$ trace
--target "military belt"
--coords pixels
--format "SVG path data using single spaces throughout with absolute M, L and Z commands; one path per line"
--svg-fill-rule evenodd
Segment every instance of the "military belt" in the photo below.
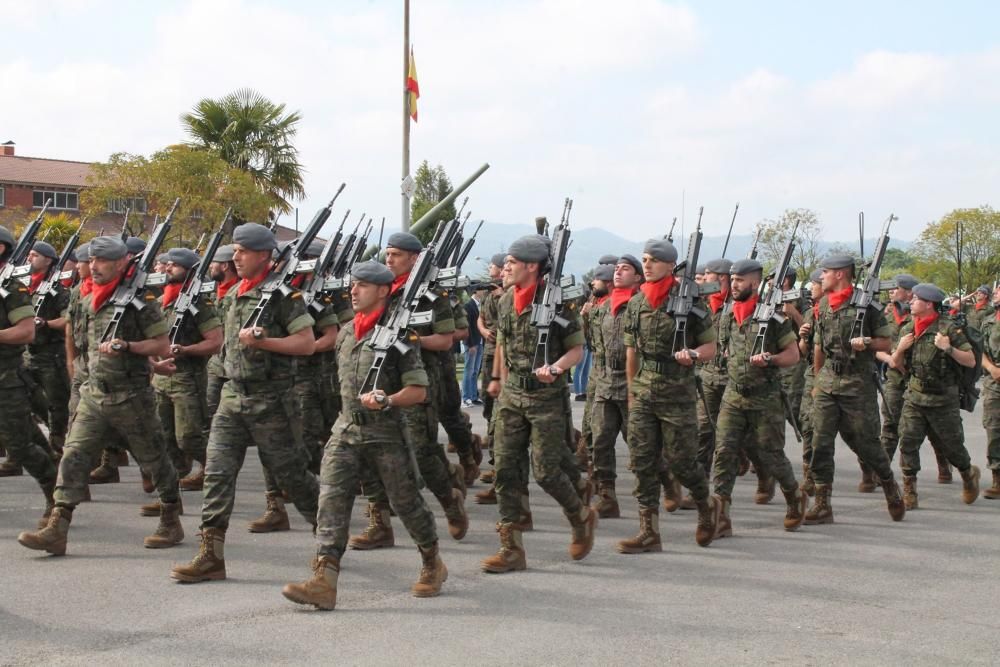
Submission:
M 626 370 L 624 360 L 616 359 L 611 359 L 607 365 L 607 369 L 614 371 L 622 371 Z
M 643 356 L 641 358 L 641 366 L 640 370 L 646 370 L 660 374 L 666 374 L 672 370 L 677 363 L 673 360 L 659 360 L 651 357 Z
M 351 420 L 353 424 L 360 426 L 369 425 L 380 421 L 384 421 L 392 415 L 392 411 L 374 411 L 366 409 L 354 409 L 350 411 L 351 413 Z
M 231 379 L 227 380 L 228 383 L 234 391 L 243 395 L 247 395 L 265 393 L 278 393 L 287 391 L 291 389 L 293 385 L 293 380 L 289 378 L 277 380 L 253 381 L 244 381 Z
M 106 394 L 121 392 L 129 392 L 141 390 L 149 387 L 149 381 L 148 377 L 144 377 L 142 382 L 128 381 L 123 381 L 113 384 L 97 378 L 89 377 L 86 382 L 91 386 Z M 135 380 L 138 378 L 129 378 Z
M 909 383 L 909 388 L 924 394 L 933 395 L 942 395 L 951 393 L 958 394 L 958 389 L 957 385 L 943 385 L 929 382 L 925 382 L 915 376 L 910 378 Z
M 756 394 L 761 395 L 777 390 L 779 386 L 775 383 L 767 382 L 750 385 L 729 381 L 727 384 L 728 387 L 732 387 L 737 393 L 744 397 L 752 396 Z
M 530 391 L 535 391 L 544 387 L 544 383 L 540 382 L 537 378 L 529 376 L 524 376 L 512 373 L 508 373 L 507 382 L 523 390 Z

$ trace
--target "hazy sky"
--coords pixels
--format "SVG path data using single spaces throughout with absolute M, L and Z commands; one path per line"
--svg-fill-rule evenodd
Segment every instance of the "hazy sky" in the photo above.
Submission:
M 443 164 L 456 183 L 485 161 L 493 166 L 470 191 L 472 215 L 500 222 L 528 222 L 541 213 L 557 218 L 565 195 L 575 197 L 574 226 L 602 226 L 636 241 L 658 233 L 681 211 L 683 191 L 688 222 L 704 204 L 706 234 L 724 234 L 735 201 L 741 202 L 739 228 L 792 207 L 815 208 L 832 240 L 854 240 L 857 210 L 876 222 L 893 212 L 900 218 L 894 236 L 913 239 L 925 223 L 952 209 L 991 203 L 1000 182 L 998 120 L 1000 105 L 1000 4 L 989 2 L 712 2 L 681 4 L 649 0 L 504 2 L 412 0 L 412 35 L 422 95 L 412 141 L 413 167 L 422 159 Z M 183 138 L 178 116 L 199 100 L 248 86 L 304 114 L 298 139 L 309 197 L 300 204 L 305 219 L 345 180 L 344 206 L 399 222 L 403 1 L 271 2 L 248 0 L 117 2 L 97 0 L 0 0 L 4 34 L 0 44 L 0 141 L 14 139 L 21 155 L 100 161 L 116 150 L 146 154 Z

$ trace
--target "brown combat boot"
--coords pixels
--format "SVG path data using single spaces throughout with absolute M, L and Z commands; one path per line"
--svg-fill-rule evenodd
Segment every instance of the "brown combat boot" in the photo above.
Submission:
M 940 484 L 950 484 L 953 480 L 952 467 L 945 456 L 935 452 L 936 460 L 938 469 L 937 482 Z
M 155 485 L 152 479 L 150 474 L 140 468 L 141 481 L 143 490 L 145 493 L 150 494 L 154 493 L 156 490 Z
M 960 472 L 963 482 L 963 486 L 961 495 L 962 501 L 966 504 L 973 504 L 979 496 L 979 483 L 981 475 L 980 470 L 977 466 L 973 465 L 969 469 Z
M 581 434 L 578 438 L 575 453 L 577 468 L 582 472 L 588 470 L 590 465 L 590 455 L 586 443 Z
M 117 456 L 106 449 L 102 451 L 100 464 L 89 473 L 89 483 L 96 484 L 117 483 L 121 481 L 117 462 Z
M 705 500 L 697 502 L 697 508 L 698 512 L 696 532 L 696 541 L 699 546 L 706 547 L 710 545 L 714 538 L 717 530 L 722 508 L 722 505 L 719 499 L 713 495 L 709 495 Z
M 449 533 L 454 540 L 459 541 L 466 536 L 469 524 L 468 516 L 464 506 L 464 496 L 456 489 L 451 489 L 452 494 L 450 498 L 439 499 L 441 503 L 448 525 Z
M 284 505 L 284 501 L 280 493 L 266 493 L 266 507 L 264 513 L 259 517 L 248 524 L 247 528 L 250 533 L 266 533 L 290 530 L 289 518 Z
M 464 477 L 464 484 L 467 489 L 475 484 L 479 477 L 480 469 L 471 453 L 462 457 L 461 461 Z
M 157 499 L 152 502 L 140 506 L 140 515 L 147 517 L 158 517 L 161 515 L 162 507 L 161 502 Z M 179 512 L 180 516 L 184 514 L 182 501 L 178 495 L 178 504 L 180 508 Z
M 290 583 L 285 585 L 282 590 L 283 597 L 298 604 L 311 605 L 321 610 L 333 610 L 336 604 L 337 588 L 340 567 L 339 560 L 331 556 L 321 556 L 312 561 L 314 576 L 309 580 L 299 583 Z
M 881 480 L 881 484 L 887 503 L 887 508 L 893 521 L 902 521 L 905 516 L 906 509 L 899 486 L 893 477 Z
M 620 518 L 620 507 L 616 495 L 614 481 L 605 481 L 599 483 L 595 508 L 600 518 Z
M 181 506 L 179 501 L 175 503 L 162 503 L 159 525 L 154 533 L 144 539 L 144 547 L 153 549 L 168 548 L 178 544 L 184 540 L 184 532 L 179 519 Z
M 814 502 L 811 508 L 805 513 L 804 525 L 816 525 L 821 524 L 834 523 L 834 516 L 831 504 L 830 505 L 831 485 L 818 483 L 817 482 Z
M 803 482 L 801 485 L 803 492 L 810 497 L 814 496 L 815 492 L 815 483 L 810 466 L 807 464 L 803 464 Z
M 726 495 L 716 494 L 716 498 L 720 501 L 720 513 L 714 538 L 717 539 L 728 537 L 732 537 L 733 533 L 730 511 L 732 502 L 730 496 Z
M 662 543 L 659 529 L 657 508 L 639 508 L 640 527 L 639 532 L 635 537 L 619 541 L 617 545 L 617 552 L 624 554 L 636 554 L 650 552 L 662 552 Z
M 754 503 L 761 505 L 770 503 L 774 497 L 776 489 L 776 483 L 773 476 L 766 474 L 762 470 L 757 470 L 758 480 L 757 489 L 754 496 Z
M 506 523 L 498 523 L 497 528 L 500 538 L 500 548 L 496 554 L 481 561 L 481 569 L 488 573 L 503 573 L 526 569 L 526 556 L 523 544 L 521 532 L 514 524 Z
M 579 481 L 576 482 L 576 489 L 582 504 L 586 506 L 589 506 L 593 498 L 594 492 L 594 483 L 589 479 L 581 477 Z
M 126 467 L 130 466 L 130 461 L 128 452 L 124 449 L 119 449 L 111 452 L 113 456 L 116 461 L 116 467 Z
M 42 530 L 48 523 L 50 517 L 55 505 L 53 494 L 54 494 L 55 482 L 52 482 L 41 486 L 46 500 L 46 506 L 42 518 L 38 521 L 37 530 Z
M 858 485 L 858 493 L 873 493 L 876 488 L 876 476 L 873 470 L 866 465 L 861 465 L 861 479 Z
M 207 528 L 203 527 L 200 534 L 201 538 L 201 545 L 199 551 L 189 564 L 173 566 L 170 577 L 183 583 L 196 583 L 205 581 L 220 580 L 226 579 L 226 571 L 224 557 L 225 530 L 216 528 Z
M 791 492 L 783 491 L 786 501 L 786 513 L 783 524 L 785 530 L 790 532 L 795 531 L 802 525 L 806 512 L 808 504 L 808 497 L 799 486 Z
M 526 488 L 520 495 L 521 512 L 518 521 L 513 525 L 517 530 L 523 532 L 529 532 L 533 531 L 533 520 L 530 505 L 530 497 Z
M 66 551 L 68 531 L 72 516 L 72 509 L 60 506 L 55 506 L 50 514 L 47 524 L 41 529 L 36 532 L 23 532 L 18 535 L 18 542 L 29 549 L 45 551 L 53 555 L 60 556 L 64 555 Z
M 459 490 L 459 491 L 464 499 L 467 494 L 467 488 L 465 482 L 465 475 L 463 466 L 460 464 L 449 464 L 449 475 L 452 488 Z
M 903 475 L 903 500 L 906 511 L 918 509 L 917 477 L 914 475 Z
M 180 489 L 189 491 L 202 490 L 204 485 L 205 469 L 205 457 L 203 456 L 194 460 L 199 464 L 197 470 L 192 469 L 191 473 L 179 480 L 179 485 Z
M 369 524 L 362 534 L 350 537 L 348 547 L 357 550 L 369 550 L 394 546 L 394 536 L 390 516 L 390 506 L 386 503 L 369 504 Z
M 418 579 L 413 585 L 411 590 L 414 597 L 434 597 L 439 595 L 443 583 L 448 579 L 448 570 L 440 557 L 437 542 L 426 548 L 418 547 L 423 563 Z
M 1000 470 L 995 469 L 991 471 L 992 473 L 992 486 L 989 488 L 984 490 L 983 493 L 984 498 L 991 499 L 1000 499 Z
M 674 512 L 680 508 L 683 499 L 681 486 L 679 482 L 672 477 L 667 471 L 660 473 L 661 486 L 663 487 L 663 498 L 662 503 L 664 510 L 670 513 Z
M 692 510 L 697 509 L 697 503 L 690 494 L 686 494 L 688 495 L 684 495 L 679 504 L 679 509 L 684 510 Z
M 749 459 L 746 454 L 745 450 L 741 448 L 739 454 L 740 461 L 738 466 L 737 475 L 741 477 L 746 475 L 749 471 L 751 467 L 751 463 Z
M 483 471 L 480 477 L 480 481 L 485 484 L 495 484 L 495 470 L 487 470 Z
M 495 485 L 490 483 L 490 486 L 484 490 L 479 492 L 474 495 L 474 502 L 478 504 L 489 505 L 494 505 L 498 503 L 497 499 Z
M 0 464 L 0 477 L 23 476 L 23 467 L 18 461 L 9 456 L 8 456 L 7 460 Z
M 579 513 L 567 517 L 572 527 L 572 539 L 569 548 L 569 554 L 573 560 L 581 560 L 589 554 L 593 546 L 598 518 L 597 512 L 587 505 L 583 505 Z

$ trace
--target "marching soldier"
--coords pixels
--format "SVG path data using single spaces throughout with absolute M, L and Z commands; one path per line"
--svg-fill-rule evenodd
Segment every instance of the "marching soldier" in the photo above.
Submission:
M 483 402 L 483 417 L 487 424 L 487 435 L 484 445 L 490 453 L 490 465 L 494 464 L 494 434 L 495 424 L 494 417 L 495 398 L 488 393 L 488 387 L 493 371 L 493 363 L 495 355 L 499 299 L 504 292 L 501 276 L 506 255 L 502 253 L 492 255 L 488 269 L 489 278 L 493 287 L 487 291 L 480 306 L 480 314 L 477 324 L 482 335 L 484 348 L 482 367 L 480 375 L 481 387 L 480 396 Z M 490 487 L 475 494 L 475 502 L 479 504 L 496 504 L 496 495 L 494 485 L 495 474 L 491 469 L 481 475 L 480 480 Z
M 589 508 L 590 484 L 581 477 L 566 447 L 567 415 L 566 408 L 567 372 L 582 360 L 584 339 L 579 316 L 570 306 L 564 306 L 560 315 L 568 321 L 564 326 L 555 321 L 548 337 L 550 364 L 537 360 L 538 330 L 531 324 L 532 302 L 547 273 L 550 249 L 548 240 L 535 234 L 517 239 L 509 248 L 505 267 L 513 288 L 500 298 L 496 356 L 488 391 L 498 399 L 495 450 L 500 546 L 496 554 L 483 560 L 481 566 L 485 572 L 500 573 L 526 569 L 526 558 L 522 538 L 527 480 L 524 459 L 529 452 L 536 482 L 558 502 L 572 527 L 572 540 L 568 551 L 572 559 L 579 560 L 587 556 L 593 545 L 598 513 Z
M 907 511 L 918 508 L 917 475 L 920 469 L 919 449 L 925 438 L 930 438 L 959 471 L 963 480 L 962 501 L 971 505 L 979 496 L 980 469 L 972 464 L 964 443 L 964 434 L 960 411 L 958 378 L 959 366 L 970 368 L 976 365 L 975 356 L 964 332 L 939 316 L 939 309 L 946 296 L 940 288 L 930 283 L 922 283 L 913 287 L 910 308 L 913 319 L 901 328 L 899 341 L 892 355 L 893 366 L 902 370 L 908 378 L 899 424 L 899 445 L 903 475 L 903 498 Z
M 308 472 L 296 398 L 292 390 L 295 357 L 309 356 L 314 352 L 313 319 L 306 310 L 297 291 L 287 295 L 275 295 L 256 328 L 243 328 L 262 296 L 261 285 L 272 271 L 272 251 L 277 248 L 274 233 L 256 222 L 237 226 L 233 233 L 234 263 L 241 281 L 231 295 L 225 321 L 225 382 L 217 412 L 213 418 L 207 449 L 201 528 L 201 549 L 189 564 L 174 566 L 171 576 L 178 581 L 192 583 L 226 578 L 224 543 L 233 507 L 237 478 L 248 446 L 256 445 L 263 464 L 273 475 L 308 523 L 315 525 L 319 489 L 316 477 Z
M 351 299 L 355 314 L 353 326 L 345 326 L 338 336 L 336 348 L 341 383 L 340 390 L 343 407 L 325 449 L 320 476 L 322 481 L 317 520 L 317 550 L 313 565 L 314 577 L 304 582 L 287 584 L 281 593 L 291 601 L 327 610 L 335 608 L 339 572 L 347 544 L 355 492 L 363 467 L 375 471 L 393 508 L 417 545 L 424 564 L 411 592 L 417 597 L 437 596 L 448 573 L 439 555 L 434 518 L 419 491 L 410 453 L 402 434 L 404 428 L 401 410 L 425 402 L 428 379 L 416 348 L 401 355 L 396 349 L 390 350 L 382 365 L 377 387 L 364 387 L 375 354 L 368 343 L 375 325 L 385 311 L 394 275 L 385 265 L 370 261 L 357 264 L 352 270 Z
M 995 311 L 991 303 L 991 288 L 987 285 L 981 285 L 976 290 L 974 294 L 972 303 L 964 308 L 968 324 L 976 328 L 981 330 L 984 322 L 993 317 Z
M 889 350 L 891 332 L 882 313 L 870 305 L 865 314 L 861 336 L 851 337 L 857 310 L 848 306 L 854 290 L 854 258 L 848 255 L 831 255 L 821 262 L 823 295 L 818 307 L 814 327 L 815 385 L 813 391 L 813 447 L 812 470 L 816 485 L 815 502 L 806 515 L 806 525 L 832 523 L 834 518 L 830 500 L 834 471 L 834 443 L 838 431 L 863 464 L 868 466 L 878 475 L 892 520 L 901 521 L 905 515 L 905 508 L 887 456 L 879 441 L 879 420 L 876 388 L 874 384 L 875 352 Z
M 599 325 L 597 319 L 599 309 L 609 298 L 614 272 L 618 257 L 614 255 L 604 255 L 599 258 L 591 284 L 591 296 L 581 308 L 580 312 L 585 339 L 591 351 L 593 373 L 600 374 L 603 361 L 596 358 L 593 346 L 593 333 Z M 592 459 L 593 445 L 592 415 L 596 384 L 596 377 L 590 374 L 585 393 L 585 404 L 579 440 L 575 443 L 577 463 L 581 470 L 588 470 Z M 567 406 L 567 410 L 571 410 L 571 406 Z
M 454 347 L 439 353 L 441 368 L 441 406 L 439 416 L 440 423 L 458 455 L 464 474 L 464 482 L 466 487 L 472 486 L 479 477 L 479 465 L 482 460 L 482 446 L 480 437 L 472 433 L 470 417 L 462 410 L 461 388 L 458 381 Z M 456 293 L 449 295 L 455 327 L 453 339 L 455 345 L 468 338 L 470 324 L 463 304 Z
M 982 389 L 983 401 L 982 405 L 983 415 L 982 421 L 987 434 L 987 452 L 988 466 L 992 473 L 992 486 L 983 491 L 983 496 L 988 499 L 1000 499 L 1000 310 L 994 316 L 984 320 L 982 330 L 984 341 L 984 351 L 982 359 L 984 374 Z M 1000 304 L 1000 284 L 993 291 L 993 305 Z
M 631 554 L 662 550 L 658 521 L 660 460 L 667 459 L 672 476 L 689 489 L 698 509 L 696 541 L 700 546 L 708 546 L 714 538 L 722 504 L 710 494 L 706 474 L 697 459 L 698 440 L 697 395 L 694 362 L 716 355 L 716 333 L 708 314 L 688 316 L 685 347 L 675 353 L 673 349 L 676 321 L 667 307 L 679 287 L 673 276 L 678 251 L 668 240 L 652 239 L 645 244 L 642 263 L 645 282 L 627 306 L 624 342 L 626 350 L 629 405 L 628 442 L 636 481 L 635 496 L 639 504 L 640 530 L 636 537 L 618 542 L 618 552 Z
M 813 389 L 815 381 L 814 358 L 814 341 L 815 323 L 822 294 L 822 269 L 815 269 L 810 275 L 810 295 L 812 306 L 803 312 L 803 322 L 798 331 L 798 344 L 800 355 L 806 362 L 802 399 L 799 410 L 799 421 L 802 438 L 803 476 L 802 489 L 809 497 L 815 494 L 815 481 L 812 474 L 811 465 L 813 450 Z
M 90 307 L 86 319 L 86 357 L 89 368 L 87 378 L 80 390 L 80 399 L 60 464 L 53 509 L 45 526 L 36 532 L 22 532 L 17 539 L 23 546 L 57 555 L 65 554 L 70 523 L 75 507 L 84 499 L 92 459 L 105 445 L 109 435 L 117 432 L 125 437 L 133 456 L 154 481 L 162 509 L 157 530 L 143 540 L 146 548 L 166 548 L 180 543 L 185 536 L 179 520 L 181 509 L 175 468 L 164 452 L 162 436 L 155 421 L 151 424 L 147 413 L 154 401 L 150 378 L 149 358 L 168 355 L 167 326 L 156 299 L 147 293 L 144 309 L 127 307 L 118 329 L 119 337 L 105 342 L 101 340 L 116 310 L 110 300 L 129 266 L 126 247 L 119 237 L 97 237 L 89 244 L 90 266 L 94 287 L 88 298 Z
M 729 378 L 722 400 L 716 427 L 718 432 L 714 469 L 715 493 L 723 507 L 715 538 L 733 535 L 730 513 L 732 491 L 740 462 L 740 449 L 756 450 L 766 470 L 780 485 L 787 504 L 784 527 L 788 531 L 797 531 L 804 518 L 808 497 L 799 487 L 790 463 L 784 452 L 785 432 L 785 414 L 781 394 L 782 370 L 799 364 L 799 352 L 793 319 L 787 317 L 768 326 L 761 349 L 755 349 L 760 326 L 752 318 L 758 302 L 763 266 L 754 259 L 742 259 L 731 266 L 731 281 L 734 304 L 720 317 L 719 332 Z

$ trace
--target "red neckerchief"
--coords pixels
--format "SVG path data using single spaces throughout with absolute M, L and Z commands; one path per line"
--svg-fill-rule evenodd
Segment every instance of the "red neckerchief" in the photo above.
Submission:
M 291 286 L 297 289 L 301 289 L 303 285 L 306 278 L 306 274 L 301 274 L 293 277 L 291 281 Z
M 384 306 L 376 311 L 368 314 L 360 313 L 355 313 L 353 321 L 355 337 L 357 341 L 361 341 L 366 336 L 368 332 L 372 330 L 384 312 Z
M 848 287 L 838 291 L 832 291 L 827 294 L 828 302 L 832 311 L 836 311 L 843 305 L 849 301 L 853 293 L 853 286 L 848 286 Z
M 812 305 L 813 319 L 814 325 L 817 320 L 818 322 L 819 314 L 819 302 L 817 301 Z
M 634 287 L 630 288 L 614 288 L 611 295 L 611 310 L 613 315 L 617 315 L 621 308 L 625 306 L 635 294 L 638 290 Z
M 72 286 L 73 282 L 73 278 L 72 277 L 61 280 L 61 283 L 64 287 L 69 288 Z
M 594 309 L 601 307 L 604 303 L 608 301 L 610 297 L 610 294 L 606 294 L 600 297 L 596 297 L 594 303 Z
M 978 310 L 983 310 L 987 305 L 988 302 L 984 300 L 985 301 L 977 301 L 975 304 L 975 310 L 980 311 Z
M 719 311 L 724 305 L 729 295 L 728 291 L 721 292 L 711 294 L 708 299 L 710 307 L 713 313 L 718 313 Z
M 520 315 L 533 301 L 538 285 L 536 282 L 524 288 L 514 285 L 514 304 L 517 314 Z
M 88 276 L 81 281 L 80 288 L 80 294 L 81 298 L 85 297 L 92 293 L 94 285 L 92 277 Z
M 37 290 L 40 285 L 43 281 L 45 276 L 45 272 L 38 272 L 36 273 L 32 273 L 30 278 L 29 291 L 30 294 L 34 294 Z
M 241 296 L 261 284 L 271 271 L 265 269 L 257 276 L 251 279 L 243 278 L 238 287 L 238 296 Z
M 640 288 L 653 309 L 658 309 L 669 294 L 676 281 L 672 275 L 669 275 L 659 281 L 643 283 Z
M 953 317 L 957 315 L 959 313 L 959 309 L 957 308 L 951 308 L 949 311 L 949 315 Z
M 738 326 L 742 327 L 743 323 L 752 315 L 759 299 L 759 295 L 755 293 L 750 298 L 744 301 L 734 301 L 732 311 Z
M 394 279 L 391 286 L 390 295 L 394 294 L 403 287 L 406 283 L 410 275 L 410 272 L 408 272 L 399 276 Z
M 98 312 L 108 299 L 111 297 L 124 276 L 120 275 L 112 281 L 104 285 L 93 283 L 92 292 L 92 304 L 93 312 Z
M 919 338 L 933 322 L 937 320 L 939 316 L 937 312 L 933 312 L 931 315 L 924 317 L 914 317 L 914 333 L 916 338 Z
M 219 284 L 217 284 L 217 298 L 221 300 L 221 299 L 225 297 L 229 290 L 239 281 L 239 277 L 235 277 L 230 280 Z
M 182 282 L 177 283 L 167 283 L 163 289 L 161 307 L 165 308 L 175 301 L 184 286 Z
M 900 308 L 897 303 L 893 302 L 892 305 L 892 313 L 897 326 L 902 326 L 907 319 L 908 314 L 905 310 L 900 315 Z

